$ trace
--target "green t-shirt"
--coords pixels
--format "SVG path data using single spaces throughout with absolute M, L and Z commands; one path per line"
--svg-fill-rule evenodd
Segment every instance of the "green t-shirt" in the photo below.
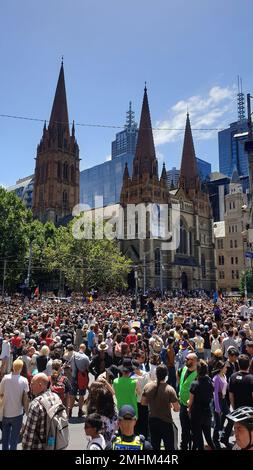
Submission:
M 138 416 L 137 398 L 136 391 L 136 379 L 132 379 L 131 377 L 122 377 L 115 379 L 113 382 L 113 387 L 115 391 L 117 403 L 117 407 L 119 411 L 121 407 L 125 405 L 132 405 L 135 410 L 137 418 Z

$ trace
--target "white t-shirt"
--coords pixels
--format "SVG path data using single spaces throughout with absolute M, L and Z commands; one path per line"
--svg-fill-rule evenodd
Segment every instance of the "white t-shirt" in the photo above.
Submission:
M 2 347 L 2 351 L 0 357 L 0 359 L 9 358 L 10 356 L 10 342 L 5 340 L 3 340 Z
M 4 394 L 4 403 L 3 416 L 9 418 L 16 417 L 23 414 L 23 409 L 22 402 L 23 392 L 28 393 L 29 387 L 28 380 L 24 377 L 11 373 L 6 375 L 5 375 L 0 385 L 0 394 Z
M 105 449 L 106 445 L 105 440 L 103 436 L 104 435 L 99 434 L 99 437 L 92 439 L 88 442 L 86 450 L 101 450 Z M 96 445 L 97 444 L 99 445 Z

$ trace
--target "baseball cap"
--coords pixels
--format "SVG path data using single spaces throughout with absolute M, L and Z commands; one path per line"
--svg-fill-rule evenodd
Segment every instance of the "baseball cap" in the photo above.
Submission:
M 134 409 L 131 405 L 125 405 L 120 408 L 118 416 L 120 420 L 125 419 L 130 420 L 136 418 L 136 413 Z

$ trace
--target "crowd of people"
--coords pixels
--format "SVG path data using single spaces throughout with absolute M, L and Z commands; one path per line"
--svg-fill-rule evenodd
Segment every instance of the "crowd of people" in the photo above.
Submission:
M 16 450 L 20 439 L 24 450 L 68 448 L 69 428 L 77 404 L 79 419 L 84 422 L 87 449 L 167 450 L 172 451 L 178 448 L 185 450 L 222 449 L 229 448 L 253 450 L 253 318 L 242 299 L 210 299 L 206 296 L 188 297 L 182 294 L 176 297 L 150 298 L 141 297 L 138 303 L 129 296 L 110 295 L 94 299 L 62 301 L 55 299 L 25 299 L 15 296 L 0 303 L 0 417 L 3 450 Z M 179 413 L 180 427 L 175 424 L 175 413 Z

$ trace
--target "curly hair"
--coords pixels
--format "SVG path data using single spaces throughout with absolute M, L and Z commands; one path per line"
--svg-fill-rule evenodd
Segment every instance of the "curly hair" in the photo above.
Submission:
M 91 384 L 88 398 L 87 403 L 87 414 L 95 413 L 94 412 L 107 417 L 111 419 L 115 414 L 115 406 L 113 396 L 111 392 L 106 388 L 102 382 L 96 381 Z

